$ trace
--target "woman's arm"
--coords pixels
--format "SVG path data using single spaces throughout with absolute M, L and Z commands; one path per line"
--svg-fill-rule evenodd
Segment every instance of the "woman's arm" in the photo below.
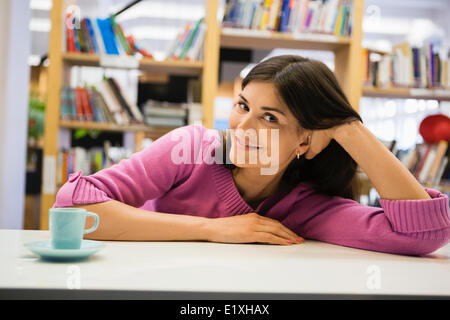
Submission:
M 303 198 L 298 200 L 298 204 L 293 206 L 292 212 L 283 223 L 292 230 L 304 237 L 346 246 L 377 251 L 400 254 L 421 255 L 430 253 L 448 243 L 450 236 L 450 214 L 448 197 L 437 190 L 423 187 L 408 170 L 359 120 L 351 123 L 324 130 L 316 130 L 311 133 L 311 143 L 305 158 L 311 159 L 327 146 L 331 139 L 335 139 L 348 153 L 366 173 L 380 195 L 381 208 L 362 205 L 355 201 L 338 197 L 331 197 L 315 192 L 311 186 L 307 195 L 303 194 Z
M 149 241 L 156 240 L 160 241 L 173 240 L 208 240 L 207 226 L 208 218 L 187 215 L 153 212 L 133 207 L 115 200 L 110 201 L 92 204 L 76 205 L 73 207 L 79 207 L 98 214 L 100 222 L 97 230 L 86 235 L 86 238 L 98 240 L 119 240 L 142 241 Z M 87 227 L 93 226 L 93 218 L 88 217 L 87 223 Z
M 432 199 L 429 195 L 417 180 L 392 152 L 391 152 L 359 121 L 355 121 L 351 123 L 339 126 L 334 130 L 332 136 L 347 152 L 357 163 L 367 175 L 382 199 L 397 200 L 409 200 Z
M 77 205 L 73 207 L 79 207 L 98 214 L 100 222 L 97 230 L 86 235 L 86 238 L 98 240 L 158 241 L 171 241 L 175 240 L 190 241 L 206 241 L 232 243 L 247 243 L 258 242 L 283 245 L 304 242 L 301 238 L 277 221 L 254 213 L 223 218 L 209 218 L 186 215 L 151 212 L 133 207 L 117 201 L 114 200 L 100 203 L 84 205 Z M 93 226 L 93 218 L 88 217 L 87 228 Z
M 340 245 L 368 250 L 398 254 L 413 255 L 424 255 L 430 253 L 447 244 L 450 238 L 450 225 L 449 200 L 447 196 L 434 189 L 424 188 L 432 199 L 426 200 L 392 200 L 380 199 L 381 208 L 363 205 L 353 200 L 334 196 L 324 195 L 314 190 L 311 184 L 300 195 L 297 203 L 293 205 L 283 224 L 287 227 L 303 237 Z

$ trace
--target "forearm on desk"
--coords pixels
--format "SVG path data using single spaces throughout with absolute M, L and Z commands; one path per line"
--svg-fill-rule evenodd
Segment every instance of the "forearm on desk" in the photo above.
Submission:
M 208 218 L 177 214 L 152 212 L 133 207 L 115 200 L 93 204 L 77 205 L 73 207 L 80 207 L 99 215 L 99 225 L 96 231 L 85 235 L 85 238 L 99 240 L 159 241 L 174 240 L 207 240 L 207 224 Z M 88 217 L 87 223 L 88 227 L 93 226 L 93 218 Z

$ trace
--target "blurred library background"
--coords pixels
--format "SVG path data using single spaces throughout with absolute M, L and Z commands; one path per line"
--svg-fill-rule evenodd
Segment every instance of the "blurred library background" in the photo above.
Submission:
M 352 105 L 360 114 L 366 127 L 410 170 L 422 185 L 449 194 L 448 140 L 450 136 L 450 86 L 449 79 L 450 1 L 443 0 L 117 0 L 5 0 L 0 3 L 0 156 L 0 228 L 21 229 L 48 229 L 48 217 L 46 213 L 53 203 L 57 191 L 71 173 L 82 169 L 85 176 L 112 165 L 147 147 L 161 136 L 179 126 L 201 124 L 209 128 L 226 129 L 234 98 L 239 91 L 241 80 L 255 64 L 269 57 L 284 54 L 294 54 L 321 60 L 334 72 Z M 362 171 L 360 203 L 379 207 L 379 196 Z

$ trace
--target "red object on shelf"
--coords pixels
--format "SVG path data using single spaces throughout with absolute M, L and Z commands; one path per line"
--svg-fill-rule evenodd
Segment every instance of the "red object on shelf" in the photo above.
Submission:
M 450 141 L 450 118 L 443 114 L 437 114 L 435 115 L 431 115 L 424 118 L 420 124 L 419 128 L 419 132 L 426 143 L 436 143 L 442 140 Z

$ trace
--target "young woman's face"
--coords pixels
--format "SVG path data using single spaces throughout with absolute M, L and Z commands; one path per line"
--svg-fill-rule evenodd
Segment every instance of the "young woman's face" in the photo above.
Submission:
M 250 81 L 235 99 L 234 104 L 229 120 L 231 143 L 232 143 L 229 156 L 234 165 L 241 167 L 266 168 L 271 167 L 284 168 L 295 158 L 298 151 L 302 155 L 306 150 L 306 146 L 299 146 L 306 137 L 297 120 L 279 96 L 275 88 L 271 83 L 255 81 Z M 246 146 L 242 146 L 239 142 L 240 141 Z

